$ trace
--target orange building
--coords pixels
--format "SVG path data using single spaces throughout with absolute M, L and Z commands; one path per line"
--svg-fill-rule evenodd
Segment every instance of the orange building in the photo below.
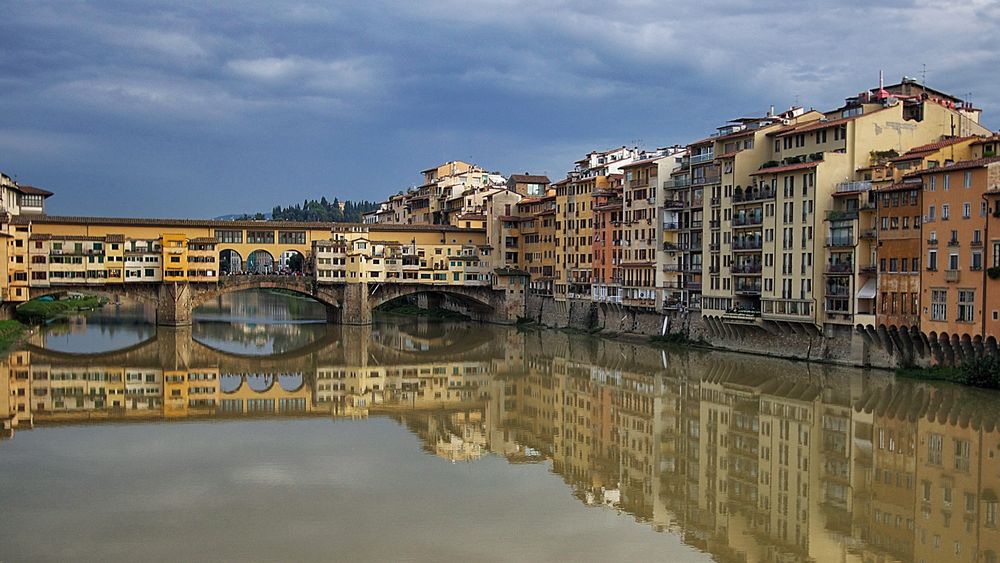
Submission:
M 904 175 L 971 158 L 971 146 L 978 137 L 947 137 L 937 142 L 915 147 L 901 155 L 889 158 L 881 166 L 881 170 L 874 171 L 872 183 L 877 186 L 877 237 L 878 281 L 876 325 L 895 326 L 917 326 L 920 316 L 920 262 L 922 239 L 922 184 L 918 176 L 911 176 L 905 181 L 901 180 Z
M 623 206 L 621 186 L 600 190 L 594 194 L 593 210 L 594 222 L 593 263 L 593 299 L 597 301 L 621 303 L 621 275 L 619 267 L 621 260 L 621 226 Z
M 991 197 L 986 195 L 1000 183 L 1000 157 L 993 156 L 960 162 L 915 173 L 907 178 L 921 178 L 923 187 L 923 223 L 925 254 L 920 283 L 920 326 L 924 333 L 957 336 L 982 334 L 983 338 L 997 337 L 997 323 L 990 321 L 995 313 L 986 306 L 987 282 L 996 283 L 987 276 L 985 249 L 987 235 L 988 221 Z

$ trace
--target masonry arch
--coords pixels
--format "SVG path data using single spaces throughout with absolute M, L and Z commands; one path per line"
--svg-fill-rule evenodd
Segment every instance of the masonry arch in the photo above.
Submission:
M 69 287 L 58 286 L 46 287 L 31 287 L 29 297 L 31 301 L 45 296 L 64 296 L 69 293 L 80 293 L 88 295 L 95 295 L 108 298 L 112 303 L 122 299 L 133 299 L 143 303 L 158 304 L 158 289 L 159 283 L 148 284 L 144 283 L 136 283 L 134 284 L 98 285 L 89 286 L 85 285 L 76 285 Z
M 306 262 L 305 255 L 301 252 L 295 249 L 286 249 L 279 255 L 277 267 L 279 272 L 294 274 L 301 274 L 305 272 L 306 266 Z
M 276 272 L 276 262 L 273 255 L 268 251 L 261 249 L 257 249 L 250 253 L 247 258 L 245 268 L 245 273 L 264 275 L 272 274 Z
M 425 295 L 439 297 L 445 296 L 453 299 L 460 304 L 474 311 L 487 314 L 496 312 L 498 308 L 495 301 L 494 290 L 488 287 L 440 286 L 413 284 L 383 284 L 369 294 L 369 303 L 372 309 L 403 298 Z
M 233 249 L 224 249 L 220 251 L 219 262 L 221 275 L 235 275 L 244 273 L 244 259 L 240 253 Z
M 299 276 L 278 276 L 252 275 L 250 276 L 233 276 L 220 278 L 218 284 L 204 285 L 197 288 L 192 298 L 192 307 L 197 307 L 213 300 L 224 294 L 259 289 L 279 289 L 292 292 L 312 299 L 330 308 L 340 308 L 343 297 L 341 289 L 337 286 L 325 286 L 317 284 L 314 280 Z

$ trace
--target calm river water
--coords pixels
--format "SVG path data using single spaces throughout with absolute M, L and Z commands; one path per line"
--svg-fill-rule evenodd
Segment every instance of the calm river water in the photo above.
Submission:
M 43 329 L 4 361 L 0 373 L 0 415 L 5 439 L 0 444 L 0 561 L 51 560 L 347 560 L 794 561 L 997 561 L 1000 442 L 996 393 L 922 382 L 894 381 L 892 375 L 719 353 L 663 349 L 558 332 L 380 317 L 372 327 L 329 327 L 318 304 L 270 292 L 233 294 L 196 312 L 196 325 L 187 329 L 158 329 L 148 323 L 152 311 L 125 304 Z

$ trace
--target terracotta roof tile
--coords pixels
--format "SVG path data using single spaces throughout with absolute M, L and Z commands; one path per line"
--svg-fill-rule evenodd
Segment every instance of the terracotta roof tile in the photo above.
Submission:
M 917 177 L 925 175 L 943 172 L 947 172 L 957 170 L 964 170 L 983 167 L 993 163 L 1000 162 L 1000 156 L 989 157 L 963 161 L 956 162 L 952 164 L 944 166 L 940 166 L 923 170 L 913 172 L 904 176 L 904 178 Z
M 773 174 L 781 173 L 803 169 L 813 168 L 824 161 L 813 161 L 811 162 L 791 164 L 789 165 L 764 168 L 750 174 L 751 176 Z

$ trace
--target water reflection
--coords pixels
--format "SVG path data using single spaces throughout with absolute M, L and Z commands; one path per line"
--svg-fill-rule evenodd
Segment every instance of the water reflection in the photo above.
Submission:
M 111 350 L 129 347 L 153 337 L 155 333 L 155 307 L 137 302 L 126 302 L 122 303 L 110 303 L 93 312 L 71 316 L 44 327 L 45 346 L 51 349 L 69 353 L 87 353 L 99 350 Z
M 368 327 L 326 327 L 310 344 L 267 356 L 250 356 L 210 347 L 194 338 L 191 330 L 159 330 L 151 341 L 124 351 L 78 356 L 40 348 L 11 354 L 1 366 L 0 405 L 6 436 L 35 427 L 128 420 L 231 419 L 291 417 L 378 418 L 396 420 L 418 438 L 425 452 L 455 462 L 472 462 L 494 454 L 513 464 L 549 464 L 580 504 L 624 513 L 657 531 L 668 532 L 719 560 L 760 561 L 995 561 L 1000 548 L 997 492 L 1000 488 L 1000 440 L 995 393 L 910 381 L 893 381 L 888 375 L 721 354 L 674 352 L 553 332 L 527 332 L 471 325 L 392 322 Z

